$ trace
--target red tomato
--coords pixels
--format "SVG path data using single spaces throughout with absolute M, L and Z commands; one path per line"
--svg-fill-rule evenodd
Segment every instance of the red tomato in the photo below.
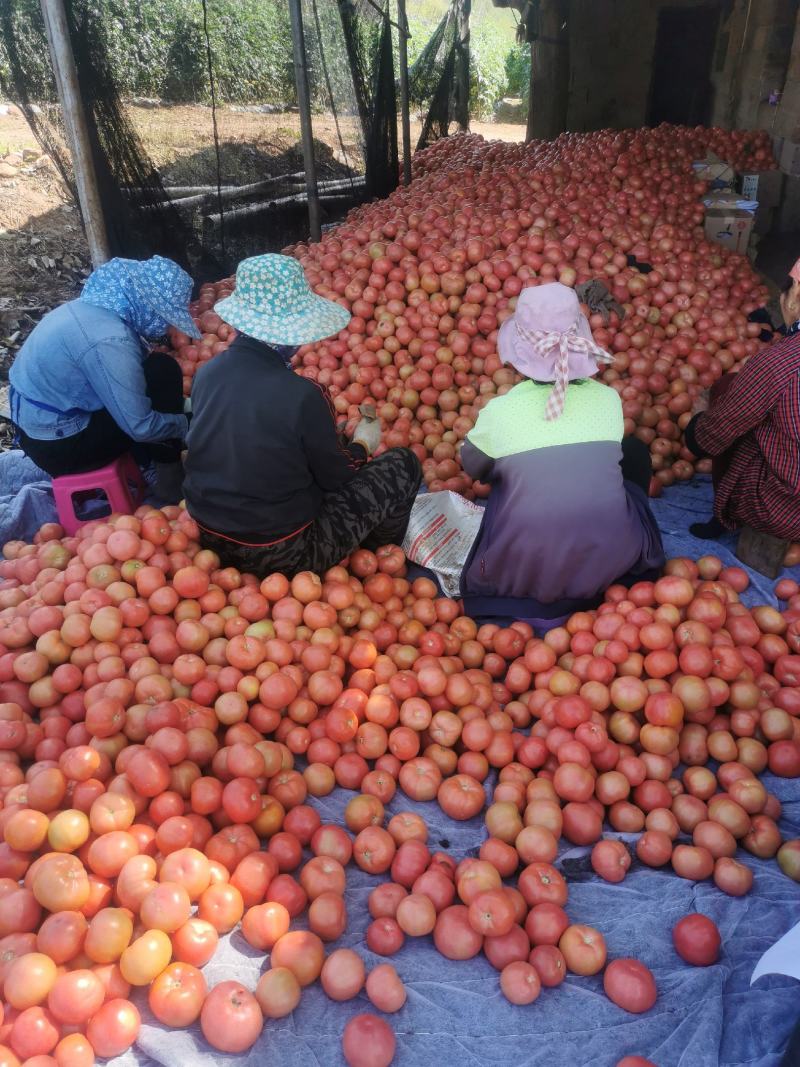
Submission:
M 86 1035 L 96 1054 L 102 1058 L 112 1058 L 126 1052 L 137 1038 L 140 1026 L 140 1016 L 135 1006 L 128 1000 L 119 998 L 106 1001 L 88 1023 Z
M 389 1067 L 394 1058 L 396 1047 L 395 1035 L 387 1023 L 375 1015 L 365 1013 L 351 1018 L 345 1027 L 342 1039 L 342 1048 L 345 1059 L 349 1067 Z
M 166 1026 L 175 1027 L 185 1027 L 190 1025 L 199 1017 L 207 992 L 207 985 L 203 974 L 193 965 L 180 962 L 169 964 L 156 978 L 148 990 L 148 1004 L 155 1017 Z
M 173 957 L 176 961 L 191 964 L 197 967 L 203 967 L 212 957 L 218 944 L 219 936 L 215 928 L 207 921 L 197 918 L 191 918 L 181 927 L 171 935 L 173 950 Z
M 695 966 L 709 966 L 718 961 L 721 942 L 721 936 L 715 923 L 709 918 L 698 913 L 692 913 L 679 920 L 672 930 L 673 941 L 676 951 L 685 961 Z
M 243 985 L 234 981 L 226 981 L 217 985 L 209 992 L 202 1005 L 200 1016 L 201 1029 L 205 1038 L 212 1047 L 227 1053 L 241 1053 L 252 1047 L 262 1031 L 263 1016 L 257 1000 Z
M 76 969 L 59 976 L 48 995 L 48 1008 L 55 1018 L 63 1024 L 74 1026 L 83 1025 L 96 1013 L 105 1000 L 105 989 L 101 981 L 90 969 Z
M 651 971 L 639 961 L 632 959 L 617 959 L 607 965 L 603 978 L 604 990 L 609 998 L 620 1007 L 631 1013 L 641 1013 L 649 1010 L 655 1003 L 657 996 L 656 984 Z

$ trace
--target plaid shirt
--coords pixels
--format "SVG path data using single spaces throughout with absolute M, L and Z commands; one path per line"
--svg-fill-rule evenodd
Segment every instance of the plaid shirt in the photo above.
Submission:
M 695 417 L 686 428 L 686 446 L 697 455 L 720 456 L 725 453 L 729 464 L 715 491 L 714 513 L 729 529 L 747 525 L 785 539 L 800 541 L 800 322 L 787 331 L 786 337 L 752 356 L 736 376 L 733 384 L 707 411 Z

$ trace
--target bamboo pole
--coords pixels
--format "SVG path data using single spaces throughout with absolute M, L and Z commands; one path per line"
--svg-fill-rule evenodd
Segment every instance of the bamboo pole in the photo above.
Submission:
M 411 142 L 409 96 L 408 71 L 408 51 L 407 47 L 408 25 L 406 14 L 406 0 L 397 0 L 399 30 L 398 34 L 399 54 L 399 72 L 403 161 L 403 179 L 405 185 L 410 185 L 412 178 L 411 155 Z
M 97 267 L 108 260 L 111 255 L 85 116 L 63 0 L 41 0 L 41 6 L 71 155 L 82 216 L 93 266 Z
M 312 241 L 319 241 L 321 237 L 320 207 L 314 153 L 310 97 L 301 4 L 301 0 L 289 0 L 289 7 L 292 33 L 295 80 L 300 116 L 305 173 L 306 190 L 308 199 L 309 233 Z

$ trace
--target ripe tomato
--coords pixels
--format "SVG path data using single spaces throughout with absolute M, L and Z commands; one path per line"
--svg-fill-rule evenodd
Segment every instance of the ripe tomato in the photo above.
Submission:
M 517 1005 L 526 1005 L 534 1002 L 538 997 L 541 991 L 542 983 L 538 973 L 533 965 L 525 961 L 513 961 L 503 968 L 500 977 L 500 986 L 503 993 L 510 1003 Z
M 57 978 L 48 996 L 48 1008 L 52 1014 L 60 1023 L 71 1026 L 83 1026 L 93 1016 L 104 1002 L 106 991 L 101 980 L 89 969 L 76 969 L 61 975 Z
M 255 996 L 265 1017 L 274 1019 L 286 1017 L 293 1011 L 300 1001 L 302 991 L 300 985 L 292 971 L 285 967 L 276 967 L 265 972 L 260 978 L 255 992 Z
M 31 890 L 38 903 L 51 912 L 71 910 L 78 911 L 88 902 L 91 889 L 88 876 L 82 862 L 72 855 L 58 855 L 54 854 L 43 858 L 32 880 Z
M 5 978 L 4 989 L 5 998 L 10 1006 L 20 1011 L 45 1002 L 57 978 L 57 967 L 50 957 L 38 952 L 31 952 L 12 961 Z
M 155 1017 L 164 1024 L 171 1027 L 183 1027 L 191 1025 L 199 1016 L 207 993 L 207 982 L 199 969 L 191 964 L 176 962 L 168 965 L 153 982 L 148 993 L 148 1004 Z
M 133 1044 L 138 1035 L 140 1027 L 140 1015 L 135 1006 L 127 999 L 117 998 L 106 1001 L 90 1020 L 87 1027 L 86 1036 L 97 1056 L 104 1058 L 111 1058 L 121 1055 Z
M 673 941 L 676 951 L 685 961 L 695 966 L 709 966 L 718 961 L 721 942 L 721 936 L 715 923 L 709 918 L 698 913 L 692 913 L 679 920 L 672 930 Z
M 290 923 L 290 914 L 282 904 L 275 902 L 269 902 L 249 908 L 244 914 L 242 921 L 242 934 L 251 946 L 261 951 L 269 951 L 279 939 L 288 932 Z
M 116 962 L 130 943 L 133 932 L 133 921 L 129 910 L 121 908 L 104 908 L 96 914 L 89 925 L 83 945 L 86 955 L 95 963 L 103 964 Z
M 598 973 L 606 963 L 606 947 L 604 938 L 596 929 L 585 925 L 576 924 L 568 927 L 559 940 L 559 947 L 570 971 L 579 975 L 586 976 Z
M 468 913 L 469 923 L 476 932 L 487 937 L 495 937 L 508 934 L 514 925 L 516 917 L 514 907 L 504 889 L 496 889 L 480 893 L 471 902 Z
M 382 1012 L 391 1013 L 400 1010 L 406 1001 L 406 990 L 394 967 L 388 964 L 381 964 L 371 970 L 366 981 L 366 993 L 372 1004 Z
M 591 854 L 591 864 L 593 869 L 601 878 L 612 883 L 618 883 L 623 881 L 631 864 L 631 856 L 626 846 L 621 841 L 605 840 L 595 844 Z
M 543 944 L 533 947 L 528 960 L 535 968 L 540 978 L 542 985 L 548 987 L 555 987 L 561 984 L 566 977 L 567 971 L 566 961 L 559 948 L 550 944 Z
M 632 959 L 617 959 L 608 964 L 604 973 L 603 981 L 605 994 L 618 1006 L 631 1013 L 641 1013 L 649 1010 L 655 1003 L 657 996 L 656 984 L 651 971 L 639 961 Z
M 366 1013 L 351 1018 L 345 1027 L 342 1039 L 342 1048 L 345 1060 L 350 1067 L 389 1067 L 394 1058 L 396 1047 L 396 1039 L 394 1033 L 385 1021 L 374 1015 Z
M 320 978 L 321 984 L 326 994 L 334 1001 L 343 1001 L 351 999 L 358 995 L 364 985 L 366 974 L 364 964 L 360 957 L 351 949 L 343 948 L 336 950 L 326 959 L 321 971 Z
M 304 931 L 290 931 L 278 939 L 271 952 L 271 963 L 273 967 L 286 967 L 294 973 L 302 988 L 309 985 L 319 977 L 325 957 L 324 945 L 321 939 L 313 933 Z
M 198 967 L 204 966 L 212 957 L 218 944 L 219 936 L 215 928 L 207 921 L 197 918 L 192 918 L 170 936 L 173 948 L 173 957 L 175 961 L 188 963 Z
M 262 1030 L 263 1016 L 257 1000 L 244 986 L 234 981 L 226 981 L 215 986 L 206 997 L 200 1013 L 200 1024 L 204 1037 L 212 1047 L 226 1053 L 241 1053 L 252 1047 Z
M 438 951 L 448 959 L 463 960 L 472 958 L 479 952 L 483 944 L 483 935 L 474 929 L 469 921 L 469 909 L 463 905 L 452 905 L 439 913 L 434 930 L 434 942 Z

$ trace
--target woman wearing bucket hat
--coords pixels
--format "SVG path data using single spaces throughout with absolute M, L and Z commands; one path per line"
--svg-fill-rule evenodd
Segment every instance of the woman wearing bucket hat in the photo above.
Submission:
M 142 339 L 160 339 L 172 325 L 194 337 L 200 336 L 187 309 L 193 284 L 188 274 L 172 261 L 156 255 L 145 262 L 114 258 L 91 273 L 79 298 L 54 309 L 41 320 L 22 346 L 10 371 L 10 407 L 20 446 L 37 465 L 54 477 L 101 468 L 140 443 L 146 445 L 144 458 L 177 468 L 188 423 L 183 411 L 182 376 L 176 360 L 163 353 L 148 354 Z M 180 499 L 177 485 L 172 503 Z
M 692 524 L 689 531 L 703 539 L 714 539 L 733 529 L 748 527 L 760 534 L 786 541 L 800 540 L 800 260 L 793 266 L 781 292 L 780 303 L 786 335 L 755 353 L 738 373 L 725 374 L 711 389 L 708 411 L 698 411 L 685 430 L 686 445 L 696 456 L 711 456 L 714 491 L 714 514 L 709 522 Z M 778 563 L 784 555 L 780 545 L 775 545 Z
M 202 544 L 216 552 L 224 563 L 261 575 L 279 571 L 291 576 L 306 569 L 322 573 L 362 545 L 372 548 L 402 541 L 422 475 L 418 459 L 409 449 L 392 449 L 366 463 L 381 441 L 378 420 L 363 418 L 356 428 L 352 443 L 343 443 L 337 432 L 334 408 L 324 387 L 293 372 L 288 364 L 297 347 L 332 336 L 346 327 L 351 316 L 341 305 L 314 295 L 297 260 L 283 255 L 264 255 L 243 261 L 237 270 L 234 293 L 214 306 L 217 313 L 240 332 L 231 347 L 201 368 L 194 380 L 184 495 L 190 513 L 200 525 Z
M 623 440 L 623 418 L 620 398 L 614 390 L 592 379 L 601 365 L 613 359 L 595 344 L 574 290 L 555 282 L 522 290 L 513 316 L 504 323 L 497 338 L 500 358 L 515 368 L 526 380 L 487 404 L 465 441 L 460 458 L 468 474 L 492 485 L 481 528 L 461 577 L 467 613 L 481 617 L 525 619 L 543 630 L 559 624 L 569 613 L 594 607 L 608 586 L 627 577 L 631 582 L 662 566 L 664 558 L 660 535 L 646 497 L 651 473 L 647 448 L 635 438 Z

